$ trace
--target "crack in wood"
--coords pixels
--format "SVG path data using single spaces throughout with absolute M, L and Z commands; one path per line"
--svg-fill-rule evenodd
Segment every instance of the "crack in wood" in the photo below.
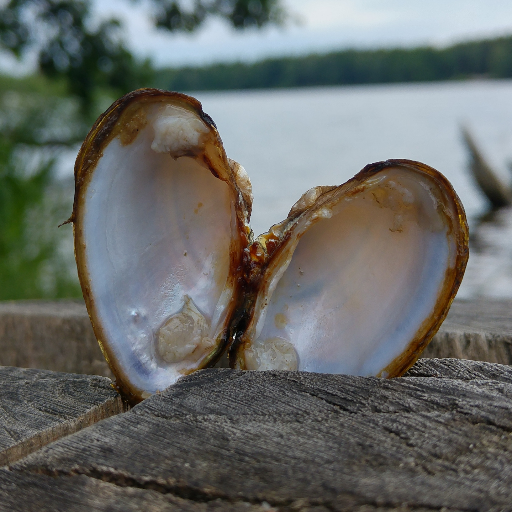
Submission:
M 155 491 L 164 494 L 170 494 L 176 497 L 199 503 L 206 503 L 219 500 L 228 503 L 242 503 L 259 504 L 263 501 L 274 507 L 279 507 L 288 506 L 297 500 L 279 500 L 273 503 L 271 499 L 264 498 L 260 499 L 252 499 L 241 497 L 237 498 L 231 497 L 212 488 L 208 490 L 203 490 L 185 483 L 176 482 L 172 483 L 163 479 L 156 479 L 148 477 L 136 477 L 125 472 L 117 470 L 114 468 L 102 468 L 98 467 L 84 468 L 76 467 L 69 471 L 58 469 L 51 470 L 43 467 L 32 467 L 27 470 L 33 474 L 39 474 L 54 477 L 67 477 L 84 476 L 115 485 L 119 487 L 128 487 Z M 325 505 L 319 500 L 313 500 L 315 505 Z
M 0 452 L 0 466 L 5 466 L 13 463 L 29 455 L 54 441 L 68 436 L 96 423 L 102 419 L 114 415 L 124 412 L 117 402 L 121 400 L 115 398 L 107 400 L 104 404 L 93 407 L 83 415 L 75 419 L 58 423 L 43 432 L 34 432 L 34 435 L 21 441 L 18 438 L 16 444 Z
M 0 367 L 0 467 L 10 464 L 38 450 L 51 442 L 70 435 L 103 419 L 123 412 L 124 408 L 119 395 L 110 388 L 110 381 L 103 377 L 56 373 L 51 371 L 8 367 Z
M 480 512 L 475 508 L 462 508 L 442 507 L 434 508 L 430 506 L 421 504 L 398 503 L 387 500 L 367 500 L 353 494 L 345 493 L 338 495 L 335 500 L 328 500 L 320 498 L 278 499 L 266 496 L 252 498 L 240 496 L 236 498 L 212 489 L 204 490 L 189 485 L 177 483 L 173 484 L 163 479 L 157 479 L 145 477 L 138 478 L 113 468 L 75 468 L 71 471 L 57 470 L 51 470 L 42 467 L 38 468 L 30 468 L 30 473 L 48 476 L 55 478 L 72 478 L 78 476 L 86 477 L 116 486 L 153 491 L 166 495 L 171 495 L 175 497 L 196 503 L 223 502 L 223 506 L 231 504 L 263 505 L 261 509 L 271 512 L 275 510 L 281 512 L 304 512 L 312 510 L 319 511 L 320 507 L 330 512 L 338 512 L 346 510 L 366 512 L 376 511 L 383 512 L 389 511 L 398 512 L 451 512 Z

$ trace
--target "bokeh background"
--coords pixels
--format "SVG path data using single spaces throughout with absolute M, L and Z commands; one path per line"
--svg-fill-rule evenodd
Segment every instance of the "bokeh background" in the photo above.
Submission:
M 135 88 L 152 86 L 189 93 L 199 98 L 218 126 L 228 154 L 245 166 L 253 182 L 255 200 L 252 226 L 257 235 L 282 219 L 303 192 L 314 185 L 337 185 L 347 180 L 368 163 L 389 158 L 408 158 L 425 162 L 441 171 L 452 181 L 468 213 L 471 233 L 471 258 L 459 296 L 512 297 L 512 215 L 510 211 L 512 144 L 512 3 L 502 0 L 433 0 L 421 3 L 402 0 L 97 0 L 0 0 L 0 300 L 81 297 L 74 264 L 71 225 L 58 226 L 70 216 L 73 198 L 73 164 L 79 146 L 96 117 L 117 97 Z M 475 152 L 502 189 L 505 201 L 494 204 L 474 180 Z M 474 147 L 461 135 L 465 129 Z

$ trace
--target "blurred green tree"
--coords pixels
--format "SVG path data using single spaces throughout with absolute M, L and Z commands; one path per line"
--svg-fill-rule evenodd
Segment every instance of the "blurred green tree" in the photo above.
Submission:
M 46 76 L 64 78 L 70 93 L 80 98 L 84 114 L 91 107 L 96 89 L 103 87 L 113 88 L 116 93 L 126 92 L 148 81 L 151 75 L 150 62 L 138 62 L 124 44 L 122 37 L 122 23 L 114 18 L 95 24 L 92 2 L 85 0 L 9 0 L 0 10 L 0 47 L 19 58 L 36 53 L 40 71 Z M 146 0 L 147 5 L 155 26 L 172 32 L 179 31 L 191 32 L 197 29 L 208 17 L 215 16 L 227 20 L 234 28 L 259 27 L 269 23 L 281 23 L 286 17 L 279 0 L 151 0 Z
M 55 165 L 69 147 L 75 147 L 83 137 L 105 99 L 151 83 L 152 69 L 149 61 L 139 62 L 123 42 L 121 21 L 112 19 L 99 22 L 95 19 L 91 1 L 83 0 L 0 0 L 0 50 L 7 51 L 19 59 L 36 56 L 40 76 L 18 81 L 0 80 L 0 299 L 49 298 L 81 296 L 72 259 L 71 231 L 60 233 L 54 227 L 69 216 L 72 198 L 71 185 L 55 179 Z M 237 29 L 281 22 L 285 17 L 278 0 L 195 0 L 191 1 L 145 0 L 156 27 L 170 31 L 194 31 L 210 16 L 220 16 Z
M 10 89 L 4 85 L 0 94 L 0 300 L 30 298 L 54 298 L 64 296 L 79 296 L 80 292 L 73 266 L 70 240 L 66 240 L 70 233 L 55 230 L 59 219 L 65 219 L 69 213 L 72 187 L 52 178 L 56 160 L 69 148 L 77 144 L 83 134 L 83 125 L 77 122 L 78 102 L 55 94 L 55 87 L 48 86 L 47 92 L 36 92 L 33 85 L 28 86 L 31 91 Z M 24 81 L 16 84 L 27 85 Z

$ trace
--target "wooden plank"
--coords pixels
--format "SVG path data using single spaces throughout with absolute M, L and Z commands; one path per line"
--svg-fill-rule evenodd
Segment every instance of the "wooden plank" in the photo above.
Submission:
M 113 378 L 96 341 L 85 306 L 82 302 L 67 301 L 51 302 L 38 301 L 32 302 L 19 301 L 15 302 L 0 302 L 0 365 L 47 369 L 55 371 L 101 375 Z M 501 363 L 512 364 L 512 300 L 486 300 L 466 301 L 456 300 L 445 321 L 422 357 L 452 357 Z
M 112 387 L 109 379 L 103 377 L 65 374 L 42 370 L 0 367 L 0 466 L 11 463 L 55 440 L 123 411 L 123 404 L 119 396 Z
M 101 375 L 112 378 L 112 375 L 98 345 L 84 303 L 76 301 L 15 301 L 11 302 L 0 302 L 0 365 L 30 368 L 39 368 L 62 372 Z
M 243 502 L 227 503 L 222 501 L 198 502 L 148 489 L 122 486 L 81 475 L 70 478 L 59 478 L 43 475 L 22 474 L 0 468 L 0 511 L 5 512 L 138 512 L 221 512 L 227 510 L 234 512 L 278 512 L 266 503 L 254 504 Z
M 426 359 L 419 361 L 406 377 L 392 380 L 291 372 L 246 372 L 218 369 L 202 371 L 180 380 L 175 386 L 149 399 L 125 414 L 110 418 L 50 445 L 11 466 L 8 473 L 0 474 L 0 499 L 9 495 L 11 510 L 31 510 L 58 490 L 68 496 L 65 510 L 85 510 L 80 498 L 93 479 L 108 487 L 95 486 L 95 510 L 108 510 L 113 485 L 119 494 L 143 490 L 181 499 L 193 504 L 217 504 L 227 511 L 244 504 L 289 510 L 458 510 L 509 510 L 512 499 L 512 367 L 468 361 Z M 30 477 L 38 480 L 38 493 L 25 494 Z M 73 492 L 78 497 L 72 507 L 68 498 Z
M 448 357 L 493 362 L 504 364 L 512 364 L 512 300 L 473 299 L 475 300 L 455 300 L 445 321 L 431 343 L 423 353 L 422 357 L 446 358 Z

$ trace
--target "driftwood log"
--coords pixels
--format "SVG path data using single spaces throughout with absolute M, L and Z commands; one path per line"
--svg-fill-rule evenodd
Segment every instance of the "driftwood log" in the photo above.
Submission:
M 473 136 L 467 127 L 461 127 L 462 135 L 469 157 L 469 169 L 476 184 L 480 189 L 489 201 L 492 208 L 495 209 L 511 205 L 512 203 L 512 190 L 509 185 L 502 180 L 499 175 L 489 164 L 479 148 Z
M 96 341 L 84 304 L 70 301 L 50 302 L 18 302 L 0 302 L 0 365 L 33 368 L 42 368 L 54 371 L 112 376 Z M 425 351 L 422 357 L 449 357 L 512 364 L 512 300 L 486 300 L 466 301 L 456 300 L 441 328 Z
M 0 468 L 0 511 L 165 511 L 170 510 L 299 511 L 400 511 L 512 510 L 512 369 L 502 365 L 469 361 L 426 359 L 419 361 L 405 377 L 390 380 L 291 372 L 246 372 L 219 369 L 205 370 L 180 380 L 175 386 L 129 410 L 59 439 L 11 465 Z

